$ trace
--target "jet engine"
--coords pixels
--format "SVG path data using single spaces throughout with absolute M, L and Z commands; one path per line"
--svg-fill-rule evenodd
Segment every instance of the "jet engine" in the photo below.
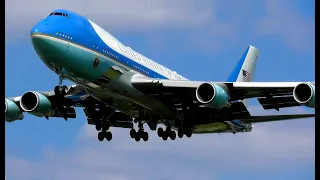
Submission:
M 22 111 L 21 110 L 16 103 L 8 99 L 5 99 L 5 121 L 10 122 L 12 122 L 16 120 L 22 120 L 24 116 L 23 115 Z
M 208 106 L 216 109 L 220 109 L 229 105 L 230 105 L 229 100 L 229 94 L 220 86 L 215 84 L 209 83 L 202 83 L 196 90 L 196 96 L 197 100 L 204 104 Z
M 53 112 L 52 106 L 50 101 L 47 97 L 40 93 L 36 92 L 27 92 L 23 95 L 22 96 L 20 102 L 20 106 L 22 110 L 36 116 L 42 117 L 45 116 L 50 116 L 49 114 Z
M 308 83 L 300 83 L 294 88 L 293 92 L 293 96 L 296 101 L 302 105 L 313 108 L 315 107 L 315 88 L 314 84 Z

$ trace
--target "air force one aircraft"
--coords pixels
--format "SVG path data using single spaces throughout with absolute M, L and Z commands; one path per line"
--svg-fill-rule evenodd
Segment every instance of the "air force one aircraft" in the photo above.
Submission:
M 258 57 L 258 50 L 252 46 L 248 47 L 230 75 L 226 82 L 211 82 L 191 81 L 176 72 L 157 63 L 126 46 L 89 19 L 70 11 L 64 10 L 56 10 L 47 17 L 34 26 L 31 31 L 32 43 L 38 55 L 45 65 L 59 75 L 59 85 L 49 92 L 28 91 L 21 96 L 5 98 L 5 117 L 7 122 L 22 120 L 25 112 L 40 117 L 51 118 L 49 117 L 76 118 L 75 107 L 83 108 L 88 124 L 95 125 L 100 141 L 112 139 L 111 127 L 129 128 L 131 139 L 148 141 L 149 136 L 142 125 L 147 124 L 150 129 L 157 132 L 158 136 L 165 140 L 169 138 L 175 140 L 177 134 L 179 138 L 192 136 L 192 133 L 224 133 L 251 132 L 254 123 L 293 119 L 314 117 L 314 114 L 271 115 L 265 116 L 251 116 L 247 108 L 247 99 L 256 97 L 264 109 L 276 109 L 297 106 L 315 107 L 315 82 L 252 82 Z M 76 85 L 70 86 L 61 85 L 64 79 L 72 80 Z M 164 124 L 166 128 L 157 128 L 157 124 Z M 134 123 L 138 124 L 138 130 L 134 130 Z

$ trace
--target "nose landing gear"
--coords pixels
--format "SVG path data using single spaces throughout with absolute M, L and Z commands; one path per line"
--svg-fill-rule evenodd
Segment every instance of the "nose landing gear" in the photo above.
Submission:
M 59 82 L 58 86 L 55 86 L 54 91 L 55 95 L 61 97 L 65 96 L 68 92 L 68 90 L 67 86 L 62 86 L 63 80 L 65 79 L 64 70 L 61 68 L 56 67 L 54 70 L 58 75 L 59 77 Z

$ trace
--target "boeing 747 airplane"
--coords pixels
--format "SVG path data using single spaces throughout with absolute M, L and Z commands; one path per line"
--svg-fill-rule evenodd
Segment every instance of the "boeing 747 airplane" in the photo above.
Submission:
M 253 116 L 247 110 L 247 100 L 255 97 L 264 109 L 277 109 L 296 106 L 315 107 L 315 82 L 252 82 L 259 53 L 255 47 L 249 46 L 225 82 L 213 82 L 191 81 L 172 70 L 161 65 L 126 46 L 91 20 L 68 10 L 56 10 L 33 27 L 31 31 L 32 42 L 35 50 L 42 62 L 59 76 L 59 84 L 51 91 L 46 92 L 30 91 L 20 96 L 5 99 L 5 118 L 7 122 L 11 122 L 24 119 L 24 113 L 29 113 L 35 116 L 49 118 L 53 117 L 70 118 L 76 118 L 75 107 L 83 108 L 88 124 L 96 126 L 99 141 L 112 139 L 111 127 L 130 128 L 130 136 L 137 141 L 143 140 L 147 141 L 149 136 L 142 125 L 146 124 L 153 131 L 157 131 L 158 136 L 165 140 L 185 137 L 191 137 L 193 133 L 226 133 L 251 132 L 254 123 L 303 118 L 314 117 L 314 114 L 304 114 Z M 68 79 L 76 84 L 71 86 L 62 85 L 64 79 Z M 165 129 L 158 127 L 159 123 L 165 125 Z M 138 126 L 138 131 L 133 127 L 135 122 Z

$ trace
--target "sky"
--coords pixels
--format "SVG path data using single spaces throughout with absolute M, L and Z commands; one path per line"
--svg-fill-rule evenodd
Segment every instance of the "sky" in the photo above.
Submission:
M 58 83 L 58 77 L 44 65 L 32 47 L 30 36 L 30 30 L 37 22 L 48 15 L 54 10 L 60 8 L 71 10 L 83 15 L 98 24 L 125 44 L 146 56 L 192 80 L 224 81 L 249 44 L 261 50 L 254 81 L 314 81 L 315 68 L 314 59 L 314 0 L 228 0 L 200 0 L 147 0 L 97 0 L 93 1 L 77 0 L 58 0 L 54 1 L 44 0 L 5 0 L 6 39 L 5 46 L 5 86 L 6 96 L 18 96 L 29 90 L 45 91 L 53 89 Z M 313 118 L 288 121 L 255 124 L 252 133 L 193 135 L 191 139 L 186 138 L 169 141 L 164 141 L 158 137 L 155 132 L 150 132 L 149 142 L 136 142 L 130 138 L 128 129 L 120 129 L 112 128 L 113 138 L 111 142 L 98 142 L 95 128 L 86 124 L 86 118 L 82 109 L 77 109 L 77 118 L 66 121 L 53 118 L 49 120 L 26 114 L 24 120 L 6 124 L 6 170 L 7 180 L 32 180 L 103 179 L 124 180 L 141 179 L 187 179 L 219 180 L 240 179 L 281 179 L 302 180 L 315 179 L 315 149 L 315 127 Z M 309 109 L 301 107 L 284 109 L 279 112 L 264 111 L 254 99 L 249 108 L 251 115 L 266 114 L 311 113 Z

